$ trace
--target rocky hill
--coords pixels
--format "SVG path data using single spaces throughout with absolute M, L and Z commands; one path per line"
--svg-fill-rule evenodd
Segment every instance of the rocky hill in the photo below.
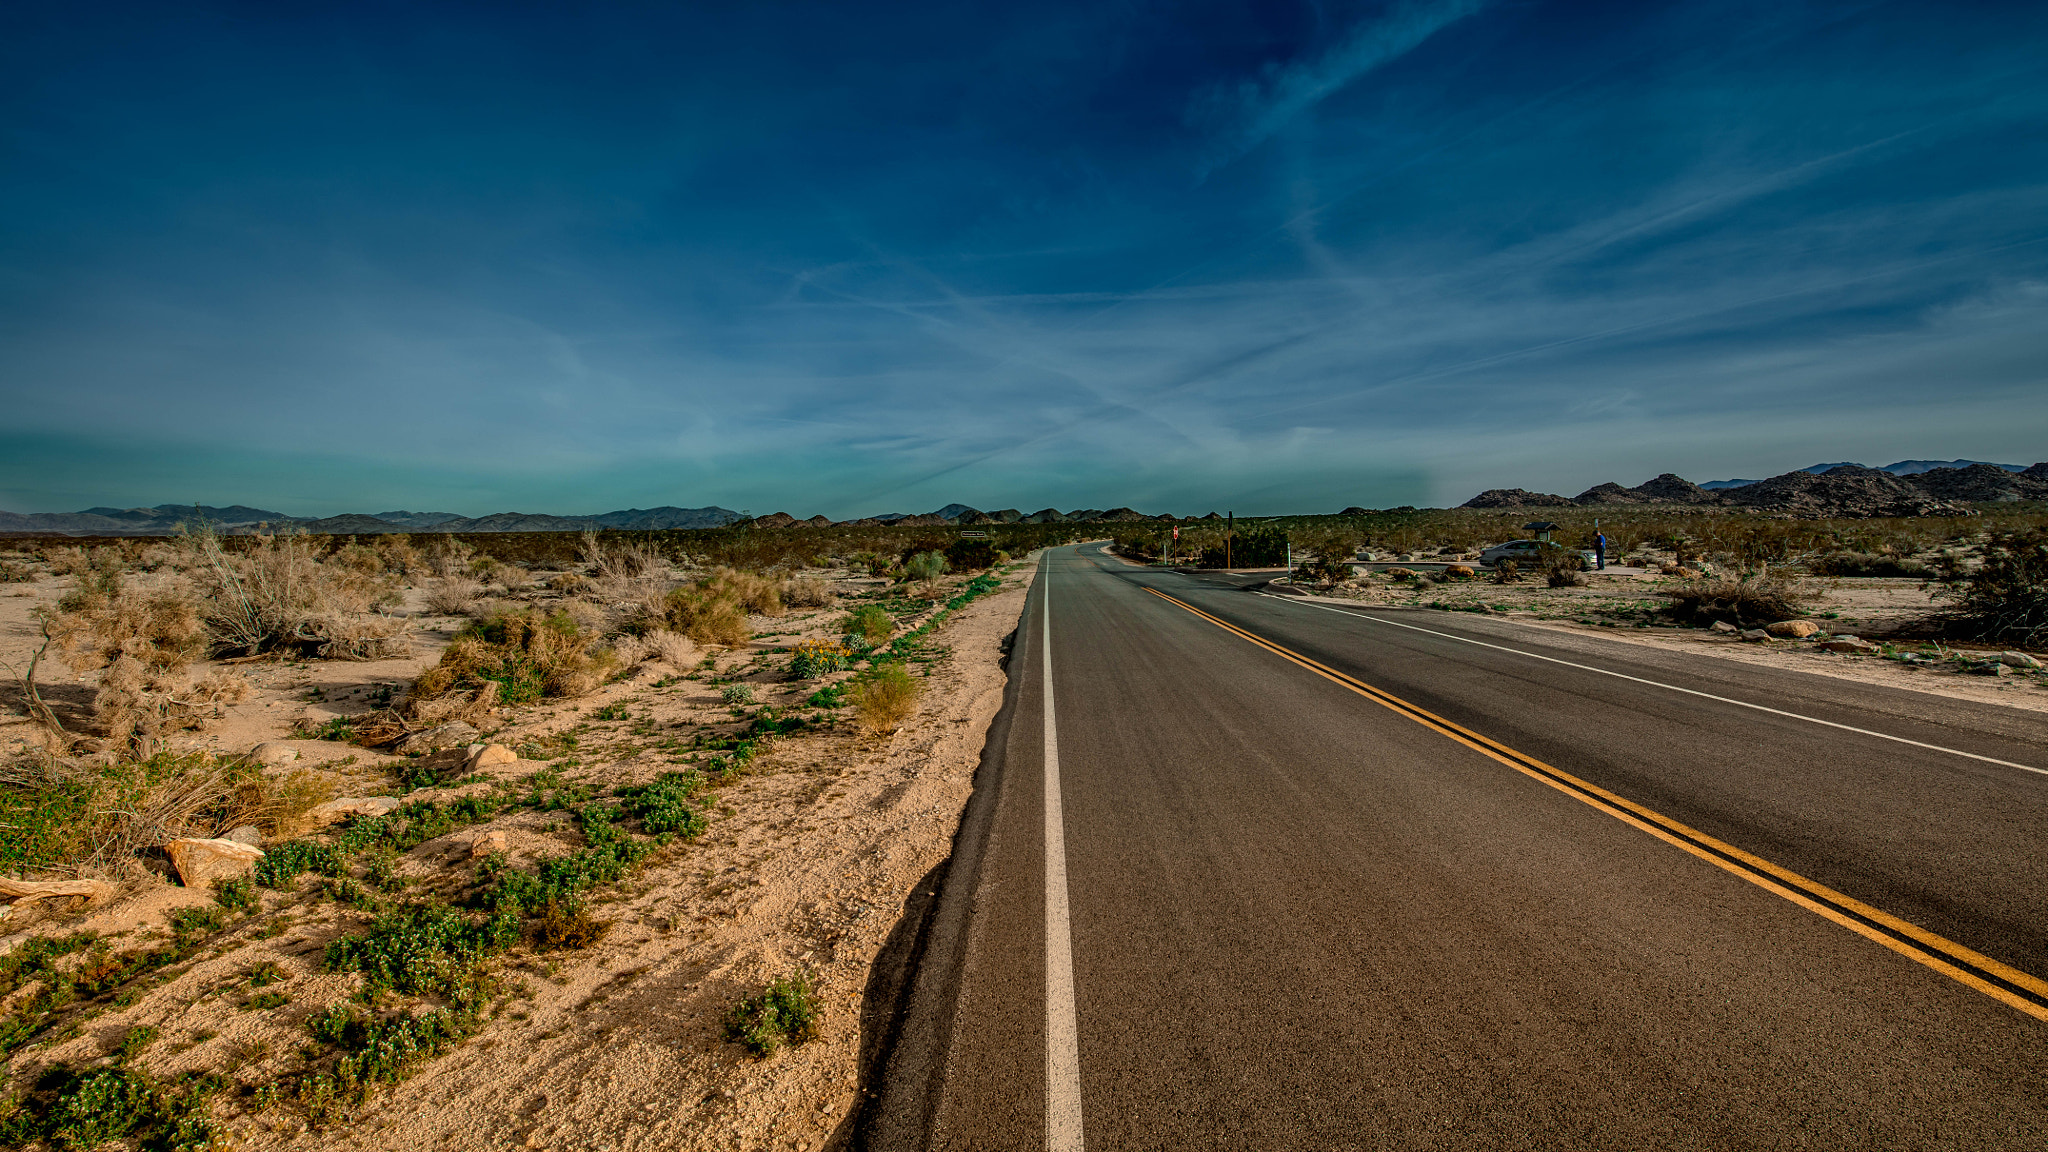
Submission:
M 1463 504 L 1467 508 L 1519 508 L 1674 504 L 1771 510 L 1803 517 L 1871 517 L 1968 514 L 1974 504 L 2048 499 L 2048 462 L 2025 468 L 1981 462 L 1915 469 L 1926 461 L 1904 461 L 1882 470 L 1847 463 L 1786 473 L 1772 478 L 1710 490 L 1668 472 L 1631 489 L 1612 482 L 1597 485 L 1572 498 L 1517 489 L 1489 489 Z

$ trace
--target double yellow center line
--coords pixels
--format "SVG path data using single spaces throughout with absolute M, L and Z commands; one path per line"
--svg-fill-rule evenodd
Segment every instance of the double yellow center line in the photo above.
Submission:
M 1149 587 L 1145 590 L 1247 641 L 1586 804 L 1968 986 L 2048 1023 L 2048 982 L 1983 955 L 1696 830 L 1437 715 L 1346 674 L 1218 618 L 1172 596 Z

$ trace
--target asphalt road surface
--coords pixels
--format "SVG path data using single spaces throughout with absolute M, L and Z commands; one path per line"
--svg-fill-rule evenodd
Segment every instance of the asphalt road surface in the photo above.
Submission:
M 1251 579 L 1136 569 L 1086 546 L 1049 551 L 1015 639 L 1010 689 L 860 1135 L 865 1147 L 893 1149 L 2048 1149 L 2048 722 L 2032 714 L 1429 611 L 1326 608 L 1244 587 Z

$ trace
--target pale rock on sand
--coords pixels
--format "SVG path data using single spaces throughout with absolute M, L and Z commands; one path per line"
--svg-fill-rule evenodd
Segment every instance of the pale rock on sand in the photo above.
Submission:
M 474 743 L 481 734 L 474 726 L 462 721 L 454 721 L 407 735 L 394 746 L 394 751 L 404 755 L 443 750 Z
M 246 758 L 253 763 L 268 767 L 280 766 L 295 762 L 301 758 L 301 753 L 287 743 L 275 741 L 268 741 L 256 745 L 247 753 Z
M 352 816 L 379 817 L 388 814 L 400 806 L 401 801 L 393 797 L 371 797 L 367 798 L 342 798 L 320 804 L 308 811 L 307 818 L 316 828 L 331 824 Z
M 165 846 L 183 885 L 191 889 L 203 889 L 216 880 L 247 874 L 264 855 L 261 849 L 235 840 L 186 838 L 169 841 Z

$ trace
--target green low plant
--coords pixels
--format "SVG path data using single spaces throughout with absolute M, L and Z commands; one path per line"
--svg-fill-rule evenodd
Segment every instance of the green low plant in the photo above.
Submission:
M 743 999 L 728 1012 L 725 1021 L 726 1039 L 739 1043 L 756 1057 L 765 1057 L 786 1043 L 797 1044 L 815 1036 L 821 1005 L 813 980 L 808 972 L 798 971 L 770 983 L 761 994 Z

